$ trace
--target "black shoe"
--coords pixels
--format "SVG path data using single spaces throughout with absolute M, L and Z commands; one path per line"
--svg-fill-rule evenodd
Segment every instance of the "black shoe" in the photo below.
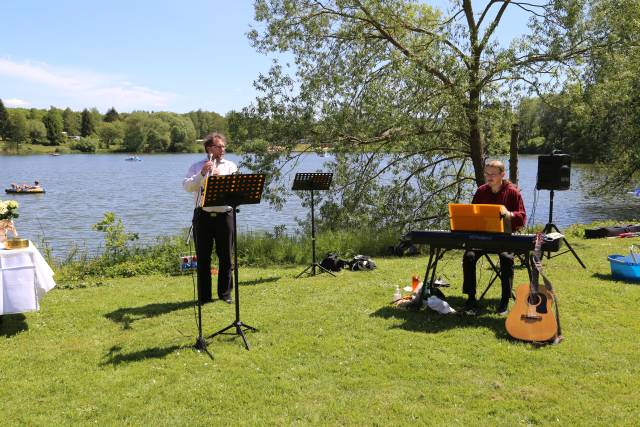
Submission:
M 501 300 L 498 306 L 497 310 L 497 314 L 503 316 L 507 314 L 508 313 L 508 309 L 509 301 L 508 299 L 504 300 Z
M 233 299 L 229 297 L 228 298 L 224 298 L 223 301 L 228 304 L 233 304 Z
M 468 299 L 465 303 L 465 304 L 462 310 L 463 314 L 473 316 L 477 315 L 479 311 L 479 307 L 477 301 L 478 300 L 472 299 L 474 300 Z

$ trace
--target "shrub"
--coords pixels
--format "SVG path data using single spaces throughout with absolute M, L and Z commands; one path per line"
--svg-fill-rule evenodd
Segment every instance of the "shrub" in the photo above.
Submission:
M 91 137 L 83 138 L 71 144 L 71 149 L 86 153 L 92 153 L 96 152 L 99 143 L 96 139 Z

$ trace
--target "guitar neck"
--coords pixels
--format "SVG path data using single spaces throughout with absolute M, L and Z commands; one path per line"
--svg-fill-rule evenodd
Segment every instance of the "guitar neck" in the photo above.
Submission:
M 532 256 L 532 263 L 534 267 L 532 270 L 532 279 L 530 285 L 530 289 L 531 295 L 535 295 L 538 293 L 539 279 L 540 272 L 542 271 L 541 256 L 541 250 L 543 239 L 542 233 L 536 233 L 535 243 L 534 250 Z

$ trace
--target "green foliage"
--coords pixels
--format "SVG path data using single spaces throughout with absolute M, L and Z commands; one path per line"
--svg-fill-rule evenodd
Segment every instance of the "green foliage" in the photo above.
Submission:
M 67 107 L 62 113 L 63 123 L 63 128 L 64 132 L 66 132 L 68 136 L 78 136 L 80 133 L 80 115 Z
M 269 143 L 263 139 L 257 138 L 252 140 L 247 140 L 243 143 L 239 145 L 238 150 L 246 153 L 261 154 L 266 154 L 269 149 Z
M 158 152 L 167 151 L 171 142 L 170 131 L 170 125 L 163 119 L 161 115 L 151 115 L 147 113 L 137 112 L 130 115 L 125 121 L 126 124 L 123 143 L 126 151 L 133 152 Z
M 60 145 L 63 141 L 63 121 L 62 116 L 59 110 L 52 106 L 48 111 L 42 120 L 47 132 L 47 138 L 49 145 L 53 145 L 55 146 Z
M 542 136 L 538 136 L 529 139 L 523 142 L 519 146 L 520 150 L 519 151 L 520 153 L 533 154 L 547 154 L 550 152 L 546 145 L 545 138 Z
M 192 122 L 194 128 L 198 139 L 202 139 L 208 134 L 212 132 L 219 132 L 227 135 L 227 127 L 225 118 L 214 112 L 207 112 L 200 110 L 188 112 L 186 115 Z
M 18 110 L 11 110 L 10 116 L 9 137 L 11 141 L 14 148 L 19 152 L 20 145 L 27 142 L 29 138 L 29 130 L 27 122 L 25 115 L 22 111 Z
M 121 145 L 123 141 L 125 132 L 125 126 L 123 122 L 119 121 L 114 121 L 110 122 L 105 120 L 105 121 L 99 124 L 97 132 L 101 143 L 103 147 L 108 148 L 113 145 Z
M 27 122 L 28 136 L 31 144 L 46 144 L 47 140 L 47 130 L 42 121 L 38 120 L 29 119 Z
M 70 147 L 73 150 L 77 150 L 84 153 L 92 153 L 96 152 L 99 142 L 95 137 L 83 137 L 78 141 L 76 141 L 71 144 Z
M 0 98 L 0 138 L 5 139 L 9 138 L 9 131 L 10 125 L 9 116 L 4 104 Z
M 144 152 L 164 152 L 168 150 L 170 143 L 170 137 L 169 133 L 160 129 L 151 126 L 147 131 L 145 141 Z M 160 125 L 160 122 L 156 123 Z
M 254 84 L 261 93 L 254 106 L 227 115 L 231 135 L 242 140 L 251 140 L 252 125 L 260 124 L 258 136 L 290 155 L 274 164 L 275 153 L 251 157 L 246 166 L 269 174 L 270 200 L 280 202 L 288 184 L 280 172 L 296 160 L 295 148 L 302 142 L 315 152 L 328 145 L 337 158 L 327 166 L 334 171 L 334 191 L 321 202 L 322 223 L 352 228 L 366 221 L 381 229 L 434 226 L 441 222 L 448 202 L 462 199 L 473 183 L 482 184 L 485 156 L 506 151 L 509 145 L 511 125 L 516 120 L 510 106 L 514 96 L 547 83 L 548 88 L 567 80 L 566 72 L 576 69 L 599 38 L 585 28 L 589 8 L 582 2 L 548 2 L 523 11 L 529 14 L 532 29 L 505 48 L 496 42 L 496 34 L 511 10 L 521 7 L 513 2 L 453 2 L 447 13 L 421 2 L 400 0 L 328 1 L 257 0 L 254 4 L 259 28 L 248 33 L 252 43 L 261 53 L 286 52 L 294 57 L 295 68 L 276 61 L 268 73 L 261 75 Z M 540 78 L 539 70 L 554 70 Z
M 103 121 L 109 123 L 115 122 L 120 120 L 120 116 L 114 107 L 111 107 L 105 114 Z
M 192 152 L 200 150 L 200 145 L 195 143 L 198 135 L 193 123 L 198 123 L 203 136 L 212 131 L 227 132 L 226 119 L 215 112 L 202 111 L 180 114 L 163 112 L 151 113 L 147 112 L 119 113 L 112 107 L 108 110 L 104 121 L 96 108 L 85 109 L 80 113 L 67 108 L 63 111 L 51 106 L 50 111 L 33 108 L 4 110 L 9 118 L 8 111 L 19 111 L 27 118 L 28 130 L 28 143 L 60 146 L 66 142 L 64 132 L 69 137 L 84 135 L 97 136 L 100 142 L 97 147 L 115 151 L 146 152 Z M 15 142 L 9 141 L 5 145 L 10 149 L 15 150 Z M 40 152 L 36 147 L 30 147 L 31 152 Z M 46 142 L 43 137 L 43 129 L 46 134 Z
M 168 149 L 171 152 L 189 152 L 194 151 L 196 135 L 196 131 L 191 120 L 187 117 L 176 115 L 171 115 L 167 120 L 170 127 L 170 143 Z
M 138 240 L 138 234 L 126 232 L 121 219 L 116 217 L 113 212 L 106 212 L 101 221 L 93 225 L 93 229 L 104 233 L 105 247 L 105 254 L 107 258 L 113 261 L 122 261 L 129 253 L 128 242 Z
M 640 54 L 637 48 L 640 44 L 640 11 L 636 1 L 622 0 L 614 2 L 594 2 L 590 17 L 590 31 L 596 32 L 609 49 L 595 49 L 588 58 L 588 64 L 576 78 L 566 81 L 561 91 L 524 101 L 519 106 L 521 128 L 525 130 L 523 149 L 527 152 L 548 152 L 556 148 L 572 155 L 575 161 L 597 163 L 603 170 L 592 176 L 597 182 L 596 191 L 600 194 L 625 191 L 636 186 L 640 177 L 640 95 Z M 544 143 L 540 144 L 540 137 L 544 138 Z
M 156 242 L 145 246 L 132 246 L 128 243 L 138 239 L 135 233 L 127 233 L 122 223 L 112 212 L 106 212 L 102 221 L 94 225 L 94 229 L 105 233 L 105 252 L 91 258 L 86 251 L 72 250 L 64 260 L 48 260 L 56 266 L 56 277 L 67 287 L 75 287 L 82 283 L 86 284 L 99 282 L 103 277 L 126 277 L 148 274 L 177 274 L 180 257 L 193 252 L 193 247 L 186 246 L 184 235 L 159 237 Z M 276 227 L 272 233 L 254 232 L 238 235 L 239 263 L 243 266 L 303 265 L 311 261 L 311 241 L 309 235 L 286 235 L 284 227 Z M 356 231 L 342 230 L 323 232 L 317 240 L 317 262 L 321 260 L 327 252 L 335 252 L 345 259 L 361 254 L 377 257 L 384 256 L 390 253 L 389 248 L 399 242 L 399 235 L 391 231 L 379 232 L 364 228 Z
M 87 137 L 93 135 L 96 131 L 96 123 L 92 114 L 85 108 L 82 112 L 81 117 L 80 132 L 80 136 Z

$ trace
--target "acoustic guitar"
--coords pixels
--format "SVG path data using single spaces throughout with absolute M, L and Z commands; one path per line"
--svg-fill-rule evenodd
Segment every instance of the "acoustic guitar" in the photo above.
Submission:
M 516 301 L 506 320 L 506 328 L 509 335 L 516 339 L 531 342 L 542 342 L 554 339 L 558 333 L 558 325 L 552 309 L 553 295 L 545 286 L 538 287 L 539 277 L 542 273 L 541 256 L 541 249 L 543 238 L 542 233 L 537 233 L 533 256 L 534 269 L 532 269 L 532 280 L 530 284 L 521 284 L 516 290 Z

